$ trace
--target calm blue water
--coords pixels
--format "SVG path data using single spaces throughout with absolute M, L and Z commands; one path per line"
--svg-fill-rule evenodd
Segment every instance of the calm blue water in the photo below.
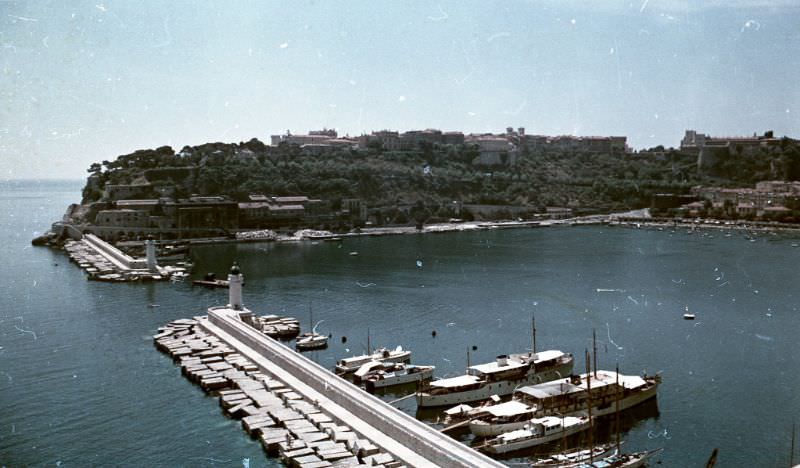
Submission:
M 538 348 L 557 348 L 582 356 L 596 329 L 600 368 L 619 366 L 622 373 L 661 372 L 664 379 L 656 402 L 625 421 L 627 450 L 664 447 L 663 467 L 703 466 L 713 448 L 720 448 L 717 467 L 786 466 L 789 460 L 792 422 L 800 420 L 800 352 L 797 347 L 800 325 L 797 314 L 799 238 L 763 235 L 752 243 L 736 232 L 730 237 L 616 228 L 526 229 L 346 240 L 342 243 L 227 245 L 194 249 L 197 277 L 210 270 L 222 275 L 236 258 L 246 277 L 245 304 L 257 313 L 287 313 L 307 322 L 310 307 L 321 331 L 334 334 L 329 349 L 309 355 L 324 365 L 365 348 L 369 329 L 372 346 L 401 344 L 414 350 L 413 363 L 436 365 L 438 376 L 462 373 L 469 346 L 473 364 L 530 347 L 530 316 L 536 314 Z M 4 300 L 0 316 L 0 463 L 7 465 L 60 465 L 280 466 L 263 455 L 260 446 L 221 413 L 217 402 L 183 378 L 170 359 L 154 350 L 151 335 L 169 320 L 203 314 L 206 307 L 226 303 L 225 291 L 192 288 L 187 284 L 124 285 L 89 282 L 62 252 L 30 246 L 30 239 L 60 217 L 68 203 L 78 200 L 82 182 L 0 183 L 1 253 L 0 288 Z M 694 322 L 680 319 L 686 305 L 698 316 Z M 417 410 L 411 400 L 398 404 L 413 415 Z

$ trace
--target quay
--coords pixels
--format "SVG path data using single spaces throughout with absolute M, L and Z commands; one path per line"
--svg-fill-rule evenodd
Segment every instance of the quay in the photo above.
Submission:
M 310 468 L 347 466 L 422 467 L 500 467 L 505 466 L 459 442 L 393 407 L 254 328 L 253 314 L 242 305 L 241 290 L 243 278 L 236 265 L 229 276 L 229 305 L 208 308 L 208 315 L 176 321 L 159 329 L 160 333 L 154 336 L 156 346 L 180 362 L 184 374 L 207 390 L 220 396 L 220 404 L 231 417 L 241 418 L 244 429 L 253 436 L 259 438 L 267 453 L 280 455 L 287 465 Z

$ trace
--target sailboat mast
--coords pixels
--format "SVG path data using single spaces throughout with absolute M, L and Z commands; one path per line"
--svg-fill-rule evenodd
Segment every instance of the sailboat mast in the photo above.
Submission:
M 795 431 L 796 427 L 794 422 L 793 421 L 792 434 L 791 446 L 790 459 L 790 467 L 794 467 L 795 466 L 794 462 L 795 444 L 795 437 L 796 433 Z
M 594 373 L 594 377 L 597 378 L 597 356 L 596 337 L 596 333 L 594 327 L 593 330 L 593 361 Z
M 535 355 L 536 351 L 536 333 L 535 320 L 535 316 L 532 312 L 532 356 Z
M 368 327 L 367 329 L 367 354 L 370 355 L 372 354 L 371 350 L 370 337 L 370 331 Z
M 620 454 L 620 413 L 619 402 L 620 398 L 619 375 L 619 369 L 617 364 L 615 372 L 616 372 L 616 384 L 615 407 L 615 415 L 616 437 L 616 445 L 617 453 Z
M 589 423 L 589 436 L 590 458 L 590 463 L 593 463 L 593 450 L 594 446 L 593 439 L 593 428 L 592 411 L 591 388 L 591 378 L 590 359 L 588 350 L 585 350 L 586 373 L 587 395 L 587 403 Z
M 468 346 L 466 352 L 467 350 L 466 357 L 467 357 L 466 361 L 467 373 L 469 373 L 470 361 L 470 351 Z

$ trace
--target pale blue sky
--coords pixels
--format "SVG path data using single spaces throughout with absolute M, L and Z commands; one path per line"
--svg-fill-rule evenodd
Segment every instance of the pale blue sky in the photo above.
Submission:
M 687 127 L 715 135 L 751 134 L 769 129 L 800 138 L 800 2 L 756 0 L 694 1 L 689 0 L 476 2 L 292 2 L 292 6 L 264 2 L 100 1 L 0 1 L 0 178 L 83 178 L 90 163 L 138 150 L 167 144 L 176 148 L 212 141 L 268 140 L 271 134 L 328 127 L 353 135 L 385 128 L 405 130 L 431 127 L 469 132 L 503 131 L 506 126 L 524 126 L 530 134 L 627 135 L 632 147 L 676 146 Z

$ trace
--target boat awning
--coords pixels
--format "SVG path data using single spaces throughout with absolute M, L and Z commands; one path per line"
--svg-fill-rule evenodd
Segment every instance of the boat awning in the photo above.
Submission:
M 624 386 L 624 388 L 629 389 L 634 389 L 645 386 L 648 384 L 642 377 L 633 375 L 631 376 L 621 375 L 620 373 L 619 378 L 620 384 Z
M 433 381 L 429 384 L 433 387 L 446 388 L 458 387 L 472 385 L 480 381 L 479 377 L 471 375 L 463 375 L 461 376 Z
M 491 406 L 487 408 L 487 412 L 496 417 L 501 417 L 514 415 L 523 413 L 529 410 L 530 406 L 520 402 L 512 400 L 512 401 Z
M 564 356 L 564 352 L 557 350 L 545 350 L 547 351 L 542 351 L 535 354 L 534 362 L 536 363 L 548 361 L 556 359 Z
M 363 377 L 372 370 L 376 368 L 383 368 L 383 363 L 378 361 L 370 361 L 359 367 L 359 368 L 355 373 L 356 376 L 361 378 Z
M 593 389 L 608 386 L 616 385 L 617 373 L 613 371 L 598 370 L 595 378 L 593 373 L 591 385 Z M 634 375 L 627 375 L 619 374 L 618 376 L 620 385 L 627 389 L 636 389 L 647 385 L 647 382 L 641 377 Z M 582 375 L 581 387 L 585 389 L 586 387 L 586 374 Z
M 540 424 L 545 427 L 556 427 L 561 425 L 561 419 L 557 417 L 551 416 L 547 416 L 541 418 L 535 419 L 530 422 L 532 422 Z
M 475 365 L 468 369 L 476 371 L 482 374 L 490 374 L 498 372 L 503 371 L 519 368 L 526 366 L 527 365 L 515 360 L 509 359 L 505 365 L 501 366 L 495 361 L 483 364 Z
M 581 392 L 585 390 L 581 387 L 570 383 L 562 379 L 561 381 L 551 382 L 531 386 L 521 387 L 516 391 L 536 399 L 545 399 L 557 396 Z

